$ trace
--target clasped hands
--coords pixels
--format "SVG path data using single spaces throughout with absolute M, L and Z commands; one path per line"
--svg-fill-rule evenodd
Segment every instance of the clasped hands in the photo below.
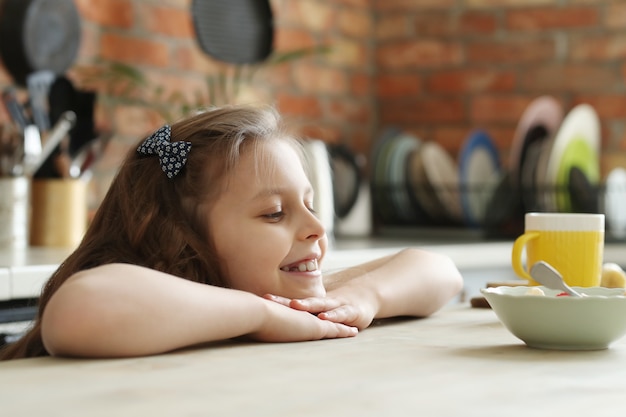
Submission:
M 371 324 L 375 317 L 378 310 L 378 302 L 375 296 L 365 289 L 349 285 L 328 292 L 325 297 L 312 297 L 301 299 L 292 299 L 272 294 L 268 294 L 263 297 L 267 299 L 296 310 L 308 312 L 315 315 L 320 319 L 355 327 L 361 330 L 366 328 Z

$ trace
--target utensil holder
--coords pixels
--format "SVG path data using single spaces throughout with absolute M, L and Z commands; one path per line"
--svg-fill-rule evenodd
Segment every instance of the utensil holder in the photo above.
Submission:
M 30 196 L 30 182 L 28 177 L 0 177 L 0 248 L 24 248 L 28 246 L 30 208 L 29 204 Z
M 32 208 L 30 230 L 30 244 L 34 246 L 49 246 L 76 247 L 81 241 L 86 230 L 87 222 L 87 182 L 77 179 L 46 179 L 44 180 L 34 180 L 32 184 L 31 203 Z

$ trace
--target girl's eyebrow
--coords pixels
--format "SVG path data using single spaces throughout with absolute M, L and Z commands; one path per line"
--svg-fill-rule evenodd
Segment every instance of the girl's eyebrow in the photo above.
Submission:
M 267 188 L 261 190 L 256 194 L 254 195 L 253 200 L 257 200 L 269 197 L 276 195 L 280 195 L 284 193 L 283 189 L 277 188 Z
M 252 200 L 256 200 L 265 198 L 277 195 L 283 195 L 288 193 L 289 189 L 281 187 L 275 187 L 271 188 L 266 188 L 261 190 L 253 196 Z M 313 189 L 311 186 L 307 186 L 304 191 L 304 195 L 313 193 Z

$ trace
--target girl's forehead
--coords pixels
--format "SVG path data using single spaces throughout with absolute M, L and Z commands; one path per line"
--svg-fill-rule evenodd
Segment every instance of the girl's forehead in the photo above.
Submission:
M 290 166 L 302 168 L 302 160 L 297 150 L 294 145 L 284 140 L 275 140 L 270 142 L 259 142 L 257 146 L 250 148 L 248 154 L 244 155 L 240 162 L 246 164 L 254 166 L 255 170 L 260 174 L 271 172 L 278 166 L 283 166 L 288 162 Z
M 241 152 L 234 165 L 224 177 L 226 185 L 232 180 L 243 179 L 248 183 L 255 183 L 266 184 L 273 177 L 277 170 L 295 175 L 306 172 L 302 157 L 297 147 L 293 144 L 284 140 L 272 140 L 267 142 L 259 141 L 252 146 L 244 147 Z

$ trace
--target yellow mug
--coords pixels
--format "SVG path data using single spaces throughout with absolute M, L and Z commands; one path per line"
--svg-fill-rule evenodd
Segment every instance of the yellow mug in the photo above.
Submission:
M 603 214 L 561 213 L 526 213 L 525 218 L 525 232 L 515 240 L 512 252 L 512 267 L 516 274 L 522 278 L 529 280 L 529 285 L 540 285 L 532 279 L 528 271 L 533 264 L 539 261 L 547 262 L 560 272 L 566 283 L 571 286 L 590 287 L 600 285 L 604 247 L 604 228 L 605 219 Z M 525 251 L 526 256 L 525 269 L 523 257 Z

